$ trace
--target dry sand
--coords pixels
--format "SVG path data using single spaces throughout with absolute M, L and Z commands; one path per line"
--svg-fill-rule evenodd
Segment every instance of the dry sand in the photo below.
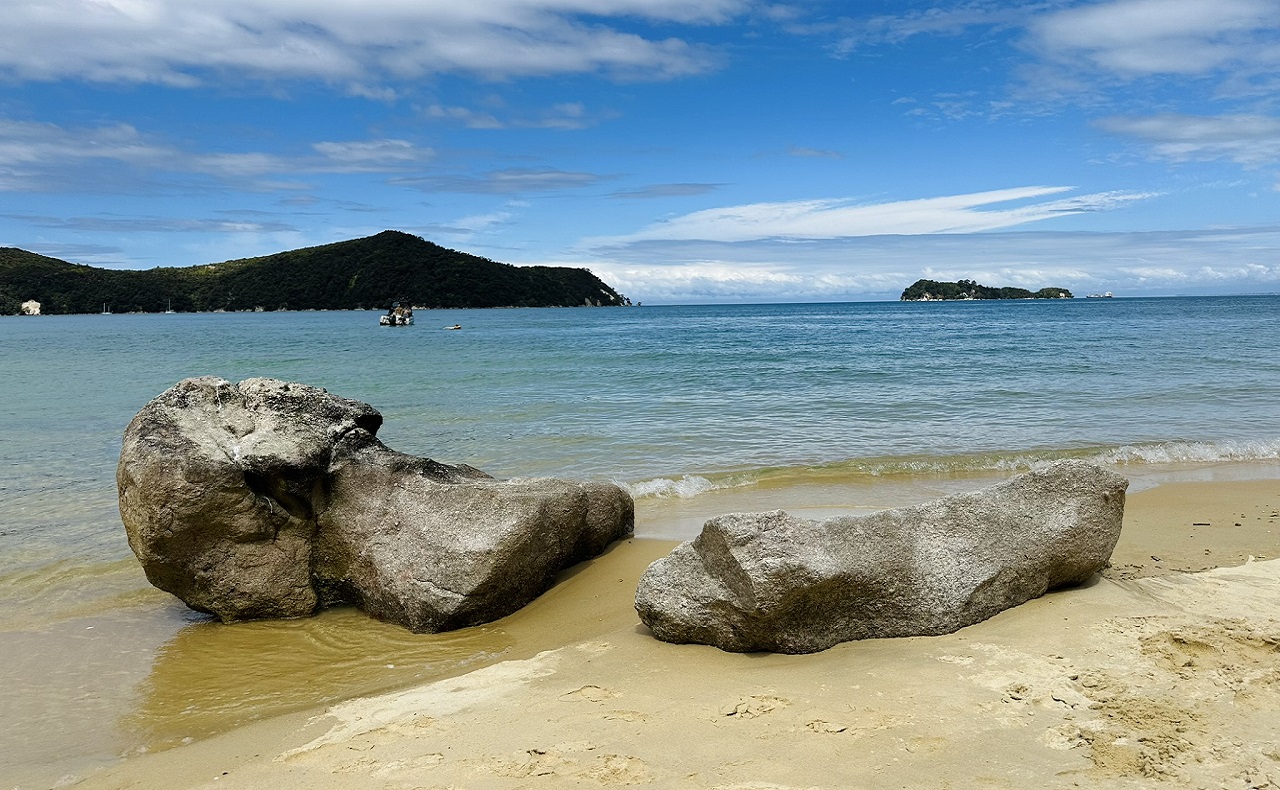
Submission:
M 949 636 L 850 642 L 815 655 L 727 654 L 709 647 L 667 645 L 651 638 L 631 610 L 635 583 L 646 564 L 671 548 L 669 542 L 633 540 L 574 570 L 554 589 L 502 625 L 516 640 L 505 661 L 428 685 L 253 725 L 196 744 L 128 760 L 83 782 L 85 788 L 476 788 L 644 787 L 737 788 L 1219 788 L 1280 788 L 1280 559 L 1280 502 L 1280 481 L 1173 483 L 1130 495 L 1123 535 L 1110 570 L 1084 587 L 1056 592 Z

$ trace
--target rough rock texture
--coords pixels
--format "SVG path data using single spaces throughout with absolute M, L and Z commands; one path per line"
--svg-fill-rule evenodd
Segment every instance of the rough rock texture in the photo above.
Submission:
M 641 618 L 657 637 L 669 642 L 709 644 L 729 651 L 815 652 L 854 639 L 950 633 L 1061 586 L 1083 582 L 1105 565 L 1119 538 L 1127 479 L 1099 467 L 1078 461 L 1063 461 L 977 492 L 952 496 L 920 506 L 819 522 L 799 519 L 782 512 L 725 515 L 708 521 L 697 539 L 683 544 L 649 567 L 640 582 L 635 603 Z
M 631 497 L 616 485 L 588 485 L 551 479 L 503 481 L 473 477 L 460 484 L 418 468 L 427 461 L 391 451 L 380 445 L 367 445 L 357 450 L 345 451 L 329 477 L 329 506 L 319 515 L 313 567 L 315 574 L 340 592 L 338 596 L 383 619 L 403 624 L 415 631 L 441 631 L 489 621 L 518 609 L 552 585 L 555 575 L 565 567 L 600 554 L 613 542 L 632 533 L 634 517 Z
M 452 466 L 391 451 L 375 437 L 383 417 L 370 405 L 337 397 L 319 388 L 269 379 L 249 379 L 236 385 L 213 376 L 184 380 L 146 405 L 126 429 L 117 475 L 121 515 L 132 547 L 152 584 L 225 621 L 307 615 L 328 604 L 351 601 L 377 616 L 419 631 L 438 631 L 490 621 L 516 610 L 547 588 L 561 569 L 597 554 L 633 530 L 633 505 L 629 495 L 617 486 L 545 479 L 502 482 L 466 465 Z

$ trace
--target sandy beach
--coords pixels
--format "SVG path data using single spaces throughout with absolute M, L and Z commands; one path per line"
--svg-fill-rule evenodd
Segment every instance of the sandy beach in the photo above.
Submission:
M 82 788 L 537 788 L 615 786 L 721 788 L 1232 787 L 1280 787 L 1280 571 L 1280 489 L 1277 479 L 1170 483 L 1131 493 L 1112 567 L 1083 587 L 1058 591 L 948 636 L 850 642 L 815 655 L 729 654 L 705 646 L 676 646 L 655 641 L 631 608 L 636 581 L 648 563 L 670 550 L 673 541 L 634 539 L 617 545 L 603 557 L 570 570 L 553 590 L 499 624 L 508 640 L 495 660 L 465 674 L 245 726 L 195 743 L 128 759 L 77 784 Z

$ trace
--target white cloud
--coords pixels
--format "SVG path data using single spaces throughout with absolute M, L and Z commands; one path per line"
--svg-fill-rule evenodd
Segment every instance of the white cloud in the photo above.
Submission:
M 62 230 L 120 233 L 205 233 L 228 234 L 293 232 L 297 229 L 287 223 L 268 219 L 180 219 L 169 217 L 126 217 L 109 215 L 90 217 L 55 217 L 13 214 L 1 215 L 33 226 Z
M 613 112 L 590 113 L 582 102 L 558 103 L 535 114 L 504 113 L 507 117 L 501 118 L 493 111 L 457 106 L 430 105 L 422 112 L 429 119 L 451 121 L 472 129 L 534 128 L 571 130 L 583 129 L 596 125 L 601 119 L 615 117 Z
M 259 179 L 269 175 L 304 173 L 328 173 L 407 172 L 434 157 L 434 151 L 400 139 L 319 142 L 312 145 L 312 153 L 287 156 L 263 152 L 189 152 L 127 125 L 71 128 L 44 123 L 0 119 L 0 191 L 44 191 L 84 185 L 89 174 L 106 167 L 120 183 L 160 175 L 193 174 L 238 181 Z M 273 186 L 292 189 L 306 186 L 295 181 L 271 181 Z
M 326 165 L 316 165 L 321 169 L 345 172 L 393 172 L 433 159 L 436 153 L 431 149 L 417 146 L 411 142 L 399 139 L 381 139 L 365 141 L 328 142 L 314 143 L 312 148 L 324 158 Z
M 843 159 L 844 155 L 837 151 L 800 146 L 792 146 L 787 150 L 790 156 L 806 158 L 818 158 Z
M 21 80 L 81 79 L 108 82 L 150 82 L 184 87 L 200 83 L 211 70 L 266 79 L 307 77 L 346 84 L 351 93 L 385 100 L 390 94 L 374 83 L 387 78 L 411 79 L 440 72 L 466 72 L 495 78 L 602 71 L 642 78 L 665 78 L 704 71 L 714 62 L 708 53 L 677 38 L 647 38 L 609 25 L 626 17 L 661 24 L 699 25 L 723 23 L 748 9 L 750 0 L 704 0 L 695 4 L 674 0 L 469 0 L 465 2 L 415 2 L 411 0 L 222 0 L 216 3 L 195 3 L 184 0 L 8 0 L 0 33 L 0 73 Z
M 875 47 L 900 46 L 915 38 L 964 36 L 969 48 L 992 44 L 1002 51 L 996 63 L 1018 49 L 1032 57 L 1015 68 L 1015 96 L 1034 102 L 1024 108 L 1039 114 L 1052 110 L 1063 97 L 1097 102 L 1113 98 L 1117 84 L 1150 77 L 1212 79 L 1217 96 L 1272 96 L 1280 82 L 1280 4 L 1273 0 L 1029 0 L 1018 2 L 972 0 L 915 11 L 879 16 L 851 16 L 830 22 L 789 25 L 794 33 L 832 38 L 834 51 L 841 56 Z M 1008 114 L 1004 97 L 956 100 L 942 98 L 912 110 L 911 115 L 958 119 Z M 1203 86 L 1196 86 L 1194 96 L 1204 97 Z
M 704 240 L 732 242 L 777 238 L 818 239 L 897 234 L 971 233 L 1009 227 L 1054 217 L 1108 209 L 1153 196 L 1147 193 L 1099 193 L 1049 201 L 1025 202 L 1070 191 L 1071 187 L 1034 186 L 951 196 L 874 204 L 856 203 L 849 199 L 838 199 L 761 203 L 702 210 L 662 221 L 627 236 L 586 242 L 605 245 L 650 240 Z M 1013 202 L 1021 205 L 993 209 L 985 207 Z
M 1113 117 L 1100 120 L 1095 124 L 1105 131 L 1135 138 L 1149 145 L 1156 155 L 1176 161 L 1227 159 L 1248 166 L 1255 166 L 1280 160 L 1280 118 L 1252 115 L 1199 116 L 1175 114 L 1162 114 L 1148 117 Z
M 456 122 L 472 129 L 501 129 L 506 128 L 506 124 L 498 119 L 493 113 L 459 106 L 453 106 L 431 105 L 424 110 L 427 117 L 436 120 L 444 120 Z
M 623 199 L 657 199 L 673 197 L 685 197 L 702 195 L 714 191 L 724 184 L 712 183 L 679 182 L 677 183 L 655 184 L 633 189 L 617 191 L 608 196 L 612 198 Z
M 1007 3 L 1009 2 L 964 2 L 949 8 L 937 7 L 903 14 L 859 18 L 850 17 L 827 23 L 790 25 L 790 29 L 799 33 L 836 33 L 839 39 L 833 50 L 841 56 L 872 46 L 884 44 L 899 44 L 917 36 L 926 35 L 956 36 L 977 27 L 995 29 L 1018 27 L 1027 24 L 1032 15 L 1044 8 L 1048 4 L 1041 2 Z
M 678 241 L 643 241 L 592 250 L 589 268 L 636 301 L 657 302 L 790 301 L 896 298 L 903 288 L 920 278 L 951 280 L 971 278 L 988 285 L 1038 288 L 1052 286 L 1068 287 L 1078 295 L 1110 290 L 1121 296 L 1162 295 L 1194 293 L 1251 293 L 1280 291 L 1280 228 L 1261 227 L 1222 230 L 1131 233 L 1022 232 L 900 236 L 874 236 L 808 241 L 769 240 L 736 242 Z
M 87 158 L 113 159 L 120 161 L 148 161 L 168 153 L 167 149 L 148 140 L 133 127 L 123 124 L 69 131 L 53 124 L 5 120 L 0 118 L 0 166 L 39 163 L 60 158 L 82 159 Z
M 662 302 L 781 301 L 836 299 L 853 295 L 882 294 L 901 290 L 904 274 L 889 272 L 858 274 L 833 272 L 808 274 L 766 267 L 747 267 L 733 261 L 703 261 L 676 267 L 621 266 L 604 263 L 592 265 L 592 270 L 634 301 Z
M 1061 62 L 1082 59 L 1100 69 L 1125 77 L 1167 74 L 1182 75 L 1203 74 L 1230 65 L 1276 67 L 1280 61 L 1275 49 L 1280 18 L 1280 6 L 1272 0 L 1115 0 L 1087 4 L 1043 16 L 1031 26 L 1035 46 L 1044 54 Z
M 445 174 L 394 179 L 392 183 L 429 192 L 445 192 L 479 194 L 510 194 L 555 191 L 593 186 L 609 177 L 586 172 L 565 171 L 552 168 L 508 168 L 475 175 L 467 174 Z

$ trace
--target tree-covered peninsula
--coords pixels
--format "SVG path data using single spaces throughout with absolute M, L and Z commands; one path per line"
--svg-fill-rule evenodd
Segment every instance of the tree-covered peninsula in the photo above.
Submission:
M 374 236 L 258 257 L 189 267 L 162 267 L 146 270 L 112 270 L 71 263 L 14 248 L 0 248 L 0 315 L 18 314 L 24 302 L 37 301 L 43 314 L 126 312 L 346 309 L 383 309 L 398 301 L 429 308 L 469 308 L 627 305 L 629 301 L 586 269 L 537 266 L 519 267 L 448 249 L 407 233 L 388 230 Z
M 1073 295 L 1068 289 L 1049 287 L 1033 292 L 1024 288 L 1010 287 L 996 288 L 982 285 L 970 280 L 960 280 L 956 282 L 941 282 L 921 278 L 902 292 L 900 301 L 982 300 L 1027 299 L 1073 299 Z

